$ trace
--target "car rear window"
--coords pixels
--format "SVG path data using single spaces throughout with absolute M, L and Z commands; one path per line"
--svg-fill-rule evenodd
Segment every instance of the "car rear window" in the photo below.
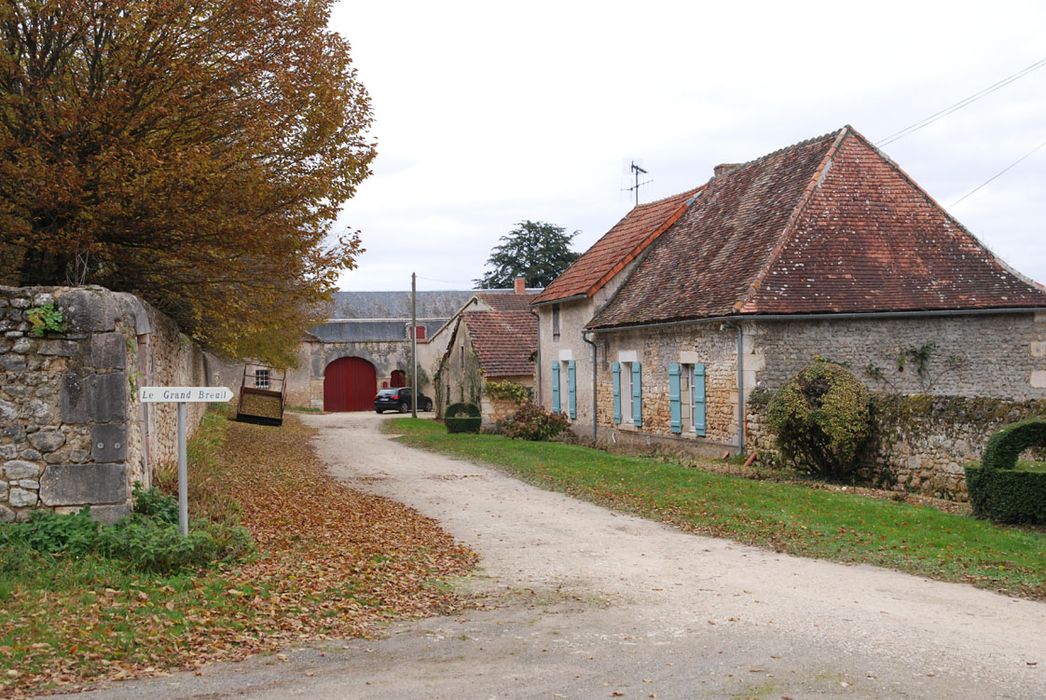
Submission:
M 378 395 L 382 397 L 389 397 L 394 396 L 398 394 L 398 389 L 383 389 L 378 391 Z

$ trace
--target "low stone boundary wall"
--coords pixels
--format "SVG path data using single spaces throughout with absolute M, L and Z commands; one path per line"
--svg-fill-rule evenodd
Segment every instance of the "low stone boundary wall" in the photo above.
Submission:
M 232 381 L 232 366 L 218 362 L 180 334 L 174 322 L 133 296 L 98 288 L 0 288 L 0 521 L 23 520 L 36 508 L 44 507 L 66 512 L 89 506 L 96 518 L 113 520 L 129 511 L 132 483 L 151 484 L 153 467 L 175 458 L 175 405 L 138 403 L 137 388 L 145 384 L 210 385 Z M 40 318 L 39 309 L 60 311 L 63 321 L 56 327 L 34 327 L 30 318 Z M 199 403 L 190 408 L 190 427 L 195 427 L 205 407 Z
M 963 468 L 967 463 L 978 462 L 989 437 L 1004 425 L 1028 418 L 1046 415 L 1046 399 L 1015 401 L 977 397 L 874 394 L 873 399 L 873 418 L 876 428 L 874 437 L 865 454 L 859 476 L 867 482 L 885 488 L 959 501 L 968 500 Z M 774 437 L 761 416 L 766 403 L 757 400 L 749 404 L 748 421 L 748 446 L 766 457 L 774 454 Z

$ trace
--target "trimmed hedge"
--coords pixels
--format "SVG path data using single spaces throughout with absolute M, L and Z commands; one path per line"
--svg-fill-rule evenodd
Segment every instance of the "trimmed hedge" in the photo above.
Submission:
M 997 432 L 989 439 L 982 457 L 982 467 L 989 469 L 1014 469 L 1019 456 L 1024 450 L 1034 447 L 1046 447 L 1046 419 L 1040 418 L 1035 418 L 1018 422 L 1004 427 Z
M 995 433 L 988 441 L 980 466 L 966 467 L 965 472 L 968 492 L 975 515 L 1000 523 L 1015 523 L 1046 524 L 1046 472 L 1015 469 L 1018 456 L 1028 448 L 1046 446 L 1046 419 L 1031 419 L 1009 425 Z
M 445 422 L 448 433 L 479 433 L 482 421 L 479 407 L 470 403 L 455 403 L 447 407 Z

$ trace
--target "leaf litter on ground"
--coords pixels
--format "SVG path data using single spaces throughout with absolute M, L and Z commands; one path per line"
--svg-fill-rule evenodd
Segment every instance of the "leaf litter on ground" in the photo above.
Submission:
M 213 661 L 241 659 L 249 655 L 321 639 L 373 635 L 389 620 L 452 612 L 462 601 L 441 580 L 469 573 L 477 555 L 457 543 L 432 520 L 395 501 L 349 489 L 331 477 L 309 443 L 313 431 L 291 416 L 278 428 L 219 421 L 225 443 L 211 435 L 213 455 L 194 464 L 189 478 L 208 485 L 210 500 L 240 503 L 242 521 L 254 538 L 258 554 L 246 563 L 168 577 L 121 571 L 103 566 L 88 576 L 70 564 L 69 570 L 79 579 L 71 585 L 16 585 L 0 606 L 0 696 L 16 697 L 31 693 L 74 690 L 102 680 L 125 679 L 197 667 Z

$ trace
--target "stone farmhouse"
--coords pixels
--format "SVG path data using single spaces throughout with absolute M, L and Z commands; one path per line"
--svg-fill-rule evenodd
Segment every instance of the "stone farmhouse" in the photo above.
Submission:
M 335 292 L 329 320 L 306 333 L 299 350 L 299 367 L 287 372 L 287 404 L 306 406 L 331 411 L 352 411 L 373 410 L 374 395 L 379 388 L 406 386 L 409 382 L 410 356 L 411 293 L 407 291 Z M 426 343 L 475 293 L 467 290 L 463 291 L 417 291 L 418 354 L 420 367 L 432 366 L 424 358 L 443 351 Z
M 440 413 L 448 404 L 467 400 L 480 406 L 484 425 L 491 425 L 515 410 L 515 404 L 510 401 L 491 399 L 484 390 L 487 380 L 512 381 L 530 389 L 534 388 L 537 318 L 530 308 L 530 303 L 540 290 L 526 289 L 523 278 L 516 278 L 514 290 L 487 290 L 476 292 L 451 320 L 430 339 L 433 348 L 446 348 L 435 363 L 433 374 Z
M 750 451 L 764 444 L 758 406 L 747 405 L 755 390 L 773 390 L 818 355 L 847 364 L 872 390 L 975 399 L 1046 404 L 1046 289 L 1001 262 L 892 161 L 849 125 L 835 132 L 804 141 L 746 163 L 716 166 L 713 178 L 696 189 L 633 209 L 533 301 L 539 315 L 538 374 L 540 402 L 568 413 L 576 432 L 604 444 L 713 453 Z M 921 448 L 904 440 L 892 458 L 894 472 L 906 472 L 920 488 Z M 961 475 L 961 459 L 974 458 L 984 445 L 973 435 L 936 466 Z M 904 373 L 900 358 L 921 350 L 930 367 Z M 931 478 L 924 490 L 940 486 Z

